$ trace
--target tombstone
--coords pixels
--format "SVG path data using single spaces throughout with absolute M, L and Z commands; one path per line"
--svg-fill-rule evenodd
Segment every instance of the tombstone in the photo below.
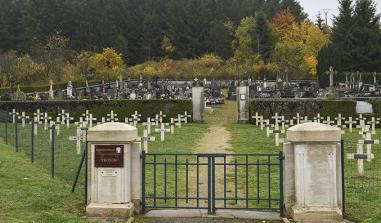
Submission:
M 211 85 L 211 97 L 213 98 L 217 98 L 221 97 L 221 89 L 216 80 L 212 80 Z
M 54 100 L 54 95 L 53 86 L 53 82 L 54 81 L 50 80 L 50 84 L 49 95 L 49 100 Z
M 236 91 L 237 93 L 235 82 L 233 81 L 231 82 L 230 83 L 228 89 L 228 100 L 236 100 Z
M 74 98 L 73 95 L 73 88 L 71 80 L 70 82 L 69 80 L 66 91 L 66 95 L 67 99 L 71 99 Z
M 290 128 L 287 132 L 287 141 L 284 145 L 285 163 L 284 191 L 285 211 L 286 217 L 292 218 L 296 221 L 321 222 L 325 222 L 342 219 L 343 202 L 342 193 L 341 158 L 341 150 L 340 146 L 341 136 L 341 131 L 339 128 L 319 123 L 304 123 Z
M 373 107 L 371 103 L 364 101 L 357 101 L 356 106 L 356 113 L 359 114 L 372 114 L 373 112 Z
M 86 208 L 86 217 L 117 218 L 127 219 L 131 217 L 135 211 L 139 212 L 140 207 L 141 191 L 141 157 L 140 144 L 136 142 L 137 136 L 137 129 L 127 124 L 114 122 L 101 124 L 89 129 L 87 138 L 90 150 L 91 172 L 89 191 L 88 204 Z
M 193 113 L 193 121 L 196 122 L 203 122 L 204 120 L 204 112 L 205 108 L 204 97 L 204 88 L 202 87 L 197 86 L 192 88 L 192 95 Z
M 237 121 L 240 123 L 246 123 L 250 120 L 249 103 L 249 87 L 247 86 L 242 86 L 244 85 L 237 87 Z

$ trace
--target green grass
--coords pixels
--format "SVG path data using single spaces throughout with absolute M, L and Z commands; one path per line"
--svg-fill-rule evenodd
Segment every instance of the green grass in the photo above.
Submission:
M 80 192 L 71 193 L 69 184 L 59 178 L 51 179 L 48 171 L 40 166 L 31 163 L 25 155 L 21 153 L 15 153 L 13 147 L 7 146 L 1 143 L 0 152 L 0 222 L 80 222 L 83 208 L 83 197 Z

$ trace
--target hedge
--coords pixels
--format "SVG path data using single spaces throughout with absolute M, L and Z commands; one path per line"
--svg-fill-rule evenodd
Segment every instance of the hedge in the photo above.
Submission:
M 20 90 L 24 92 L 25 93 L 38 92 L 49 91 L 50 87 L 50 85 L 40 85 L 38 86 L 20 86 Z M 59 89 L 66 89 L 67 87 L 68 82 L 64 82 L 64 83 L 53 84 L 53 88 L 54 90 Z M 76 87 L 84 87 L 86 86 L 86 82 L 84 81 L 72 81 L 72 85 Z M 8 93 L 9 89 L 8 87 L 4 88 L 0 88 L 0 95 L 3 95 Z M 88 81 L 89 85 L 96 85 L 101 83 L 101 81 L 94 80 L 92 81 Z
M 341 113 L 343 117 L 353 117 L 357 116 L 356 109 L 356 100 L 320 99 L 257 99 L 250 102 L 250 115 L 253 116 L 257 112 L 262 115 L 267 119 L 271 118 L 276 113 L 283 115 L 287 118 L 295 117 L 298 112 L 302 116 L 306 116 L 311 117 L 315 116 L 319 113 L 323 116 L 329 116 L 333 118 L 337 116 L 337 114 Z M 379 111 L 381 111 L 381 102 L 380 104 Z
M 177 117 L 178 114 L 183 114 L 186 110 L 188 114 L 192 114 L 192 100 L 102 100 L 82 101 L 75 100 L 71 101 L 39 101 L 17 102 L 13 101 L 7 102 L 0 102 L 0 109 L 8 111 L 12 111 L 14 109 L 19 112 L 25 111 L 28 115 L 32 115 L 38 108 L 42 112 L 48 112 L 51 117 L 56 117 L 59 112 L 63 109 L 77 120 L 87 109 L 99 120 L 107 115 L 112 110 L 117 114 L 120 121 L 124 121 L 124 117 L 130 117 L 137 110 L 142 116 L 142 121 L 146 121 L 147 117 L 153 117 L 161 111 L 168 116 L 164 119 L 167 121 L 172 117 Z

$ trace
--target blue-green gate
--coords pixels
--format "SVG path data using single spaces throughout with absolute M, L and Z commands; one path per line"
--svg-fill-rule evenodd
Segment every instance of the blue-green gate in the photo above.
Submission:
M 207 209 L 209 214 L 215 213 L 216 209 L 236 209 L 270 211 L 277 211 L 282 214 L 284 209 L 283 198 L 283 152 L 272 154 L 150 154 L 142 153 L 142 207 L 143 211 L 147 209 Z

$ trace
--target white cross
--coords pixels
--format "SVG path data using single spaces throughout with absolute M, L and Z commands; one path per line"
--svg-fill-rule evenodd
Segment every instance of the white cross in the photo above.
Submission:
M 173 120 L 177 122 L 177 125 L 180 129 L 182 127 L 181 123 L 182 125 L 182 119 L 180 114 L 178 114 L 178 118 Z
M 69 113 L 66 113 L 66 115 L 65 119 L 67 128 L 71 127 L 70 126 L 70 121 L 75 119 L 72 117 L 71 118 Z
M 87 122 L 83 120 L 83 117 L 79 117 L 79 122 L 75 122 L 75 124 L 79 126 L 81 128 L 83 128 L 87 126 Z
M 275 126 L 277 126 L 279 123 L 278 124 L 280 116 L 278 116 L 278 113 L 275 113 L 275 116 L 272 116 L 272 119 L 274 119 Z
M 48 128 L 48 121 L 51 120 L 51 117 L 48 117 L 48 113 L 46 112 L 45 111 L 44 116 L 42 119 L 44 120 L 44 130 L 47 130 Z
M 348 121 L 344 121 L 346 122 L 344 123 L 349 125 L 349 130 L 352 134 L 353 124 L 355 124 L 358 122 L 352 120 L 352 117 L 350 117 L 349 116 Z
M 308 121 L 308 116 L 305 116 L 303 120 L 300 120 L 300 123 L 307 123 L 311 121 L 309 119 Z
M 57 116 L 56 118 L 56 122 L 55 126 L 57 127 L 55 127 L 57 136 L 61 135 L 60 134 L 60 116 Z
M 160 126 L 159 125 L 159 119 L 160 121 L 159 116 L 160 115 L 156 114 L 154 119 L 153 119 L 155 122 L 156 127 Z
M 342 121 L 346 119 L 343 117 L 342 116 L 340 112 L 338 115 L 339 116 L 334 119 L 337 121 L 337 126 L 340 127 L 342 126 Z
M 147 126 L 147 133 L 150 134 L 151 134 L 151 126 L 153 126 L 156 124 L 151 122 L 151 118 L 149 117 L 147 117 L 147 121 L 143 123 L 143 126 Z
M 89 121 L 90 115 L 90 114 L 88 110 L 86 110 L 84 114 L 81 115 L 85 118 L 84 119 L 87 123 L 88 126 L 90 123 L 90 119 Z
M 361 134 L 363 140 L 364 139 L 365 139 L 367 134 L 371 131 L 369 131 L 369 126 L 367 125 L 363 125 L 365 126 L 356 126 L 362 129 L 358 132 L 360 136 Z
M 359 113 L 359 117 L 355 119 L 359 121 L 359 125 L 361 126 L 365 125 L 365 122 L 366 118 L 362 116 L 364 115 L 360 114 Z
M 34 128 L 34 135 L 37 135 L 38 133 L 38 124 L 42 124 L 39 122 L 41 121 L 36 118 L 38 117 L 33 117 L 33 123 L 31 120 L 30 124 L 33 125 L 30 127 Z
M 142 142 L 143 144 L 143 148 L 146 153 L 148 153 L 148 142 L 151 141 L 155 141 L 155 137 L 149 136 L 148 132 L 147 130 L 143 130 L 143 137 L 138 137 L 138 141 Z
M 270 125 L 269 120 L 265 120 L 266 124 L 265 123 L 266 131 L 266 136 L 269 137 L 270 135 L 270 127 L 274 127 L 275 126 L 271 124 Z
M 76 134 L 76 136 L 69 136 L 69 140 L 72 141 L 76 141 L 76 149 L 78 156 L 81 152 L 81 142 L 84 141 L 85 141 L 85 136 L 84 138 L 83 132 L 80 127 L 77 127 Z
M 12 115 L 12 123 L 14 124 L 16 121 L 16 116 L 20 113 L 17 113 L 15 109 L 12 109 L 12 112 L 8 114 Z
M 281 133 L 285 133 L 285 131 L 283 130 L 279 130 L 279 128 L 276 124 L 275 127 L 275 129 L 274 130 L 270 130 L 270 134 L 271 133 L 275 135 L 275 146 L 277 146 L 278 148 L 279 144 L 279 134 Z
M 179 124 L 175 123 L 175 119 L 173 118 L 171 118 L 170 122 L 171 134 L 174 134 L 175 126 Z
M 165 113 L 164 115 L 162 111 L 160 111 L 159 114 L 158 118 L 159 116 L 159 122 L 162 123 L 163 121 L 163 117 L 164 119 L 166 117 Z
M 191 118 L 191 115 L 188 115 L 187 111 L 185 111 L 183 116 L 184 120 L 184 123 L 187 124 L 188 122 L 188 118 Z
M 142 119 L 139 118 L 140 115 L 133 114 L 131 119 L 129 120 L 134 124 L 132 125 L 136 127 L 138 122 Z
M 20 117 L 22 122 L 22 127 L 25 128 L 26 119 L 29 119 L 29 116 L 26 116 L 25 112 L 22 112 Z
M 107 121 L 112 122 L 118 121 L 117 114 L 116 115 L 112 109 L 110 114 L 107 114 Z
M 64 125 L 65 124 L 65 120 L 66 116 L 65 110 L 62 109 L 60 114 L 59 114 L 61 117 L 61 124 Z
M 160 132 L 161 140 L 162 143 L 165 139 L 165 132 L 170 132 L 170 129 L 166 129 L 164 123 L 161 123 L 161 128 L 159 128 L 155 129 L 155 132 Z
M 263 117 L 264 116 L 259 116 L 257 111 L 255 114 L 256 115 L 251 117 L 254 119 L 255 119 L 255 125 L 257 125 L 257 127 L 259 122 Z
M 297 116 L 292 118 L 296 120 L 296 124 L 299 125 L 300 123 L 300 114 L 298 113 L 295 115 Z
M 324 124 L 330 125 L 335 123 L 333 122 L 335 121 L 331 121 L 330 117 L 328 115 L 325 122 L 324 120 L 323 123 Z
M 53 134 L 53 127 L 55 130 L 55 125 L 54 121 L 50 121 L 49 124 L 49 128 L 48 126 L 49 132 L 49 134 L 50 138 L 49 136 L 50 142 L 52 142 Z
M 89 118 L 88 119 L 89 123 L 89 127 L 92 128 L 93 126 L 93 121 L 96 121 L 97 119 L 98 118 L 94 118 L 93 115 L 94 114 L 89 114 Z
M 371 125 L 371 130 L 372 128 L 371 132 L 373 136 L 374 135 L 376 134 L 376 129 L 375 131 L 376 124 L 379 124 L 380 123 L 378 118 L 377 121 L 375 117 L 372 117 L 370 122 L 369 120 L 368 122 L 366 123 Z
M 314 121 L 318 123 L 322 122 L 320 121 L 324 119 L 320 116 L 320 114 L 319 112 L 315 118 L 314 116 Z
M 41 114 L 40 109 L 37 109 L 36 113 L 33 114 L 37 117 L 38 122 L 40 122 L 42 113 Z

